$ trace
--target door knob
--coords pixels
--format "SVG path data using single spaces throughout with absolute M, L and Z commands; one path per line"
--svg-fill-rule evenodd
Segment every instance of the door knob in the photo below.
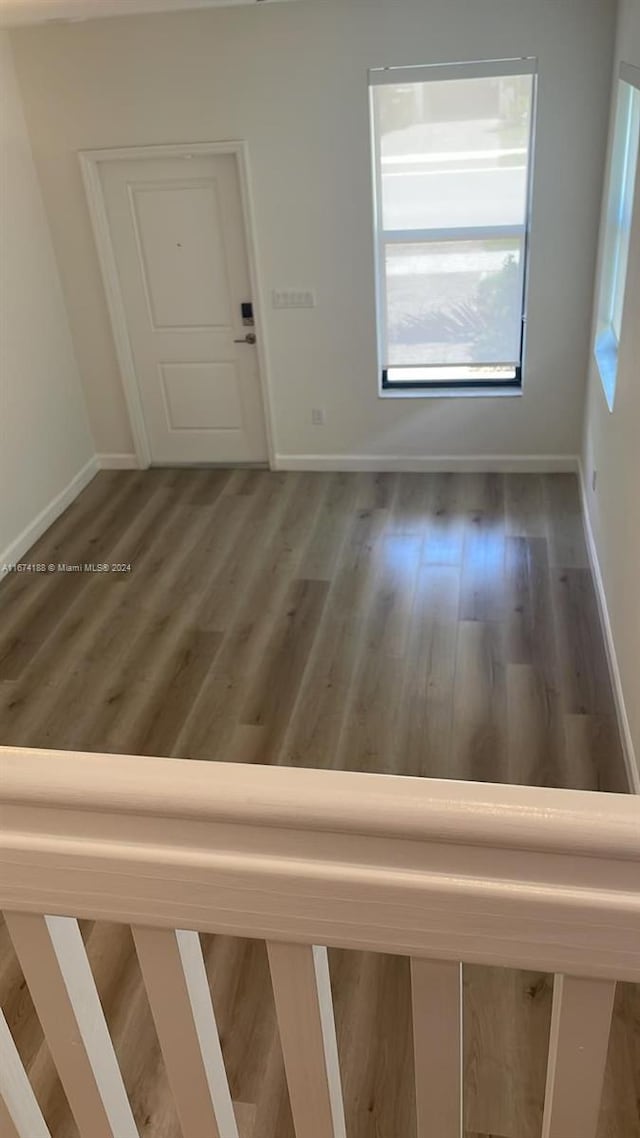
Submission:
M 243 344 L 255 345 L 257 341 L 257 337 L 255 333 L 249 332 L 242 339 L 238 339 L 234 340 L 234 343 Z

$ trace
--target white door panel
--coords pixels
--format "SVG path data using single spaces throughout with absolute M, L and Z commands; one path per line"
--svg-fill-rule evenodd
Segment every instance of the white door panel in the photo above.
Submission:
M 222 239 L 223 227 L 216 181 L 171 186 L 165 183 L 132 187 L 131 193 L 137 236 L 154 329 L 229 327 L 232 320 L 230 308 L 230 285 L 227 274 L 225 250 Z
M 167 418 L 172 429 L 181 430 L 194 430 L 194 421 L 200 429 L 240 430 L 242 426 L 243 414 L 239 396 L 239 382 L 235 364 L 221 363 L 175 363 L 161 365 L 161 369 L 167 408 Z
M 248 333 L 241 320 L 241 304 L 252 299 L 237 165 L 233 154 L 198 158 L 142 159 L 106 162 L 101 170 L 104 195 L 153 463 L 205 463 L 266 460 L 267 449 L 256 347 L 239 341 Z

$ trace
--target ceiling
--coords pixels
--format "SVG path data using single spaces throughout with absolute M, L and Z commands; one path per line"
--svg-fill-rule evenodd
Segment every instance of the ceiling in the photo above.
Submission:
M 71 21 L 159 12 L 175 11 L 251 4 L 255 4 L 266 0 L 0 0 L 0 27 L 11 27 L 56 21 Z

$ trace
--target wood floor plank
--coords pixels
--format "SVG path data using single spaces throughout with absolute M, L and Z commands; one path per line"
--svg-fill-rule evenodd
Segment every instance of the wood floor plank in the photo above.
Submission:
M 189 500 L 191 505 L 210 506 L 215 505 L 219 498 L 228 487 L 232 476 L 232 470 L 221 469 L 210 471 L 206 480 L 196 485 Z
M 505 502 L 506 524 L 505 532 L 507 536 L 530 538 L 547 538 L 547 512 L 545 500 L 543 479 L 541 475 L 512 473 L 505 478 Z
M 533 664 L 537 631 L 534 618 L 531 574 L 533 545 L 531 541 L 521 537 L 509 537 L 505 541 L 505 617 L 507 624 L 507 650 L 509 662 L 515 664 Z
M 505 609 L 507 658 L 510 663 L 529 665 L 537 669 L 551 696 L 559 691 L 560 673 L 557 634 L 546 538 L 519 538 L 507 537 L 506 542 L 505 569 Z
M 399 474 L 387 472 L 363 472 L 355 476 L 357 488 L 356 504 L 358 508 L 370 510 L 389 510 L 392 506 L 398 490 Z
M 223 758 L 231 748 L 233 762 L 239 726 L 261 726 L 242 723 L 242 713 L 273 627 L 282 614 L 285 598 L 301 559 L 321 524 L 318 517 L 322 496 L 317 494 L 315 508 L 311 511 L 304 509 L 307 496 L 305 480 L 290 483 L 281 499 L 268 529 L 262 531 L 263 544 L 255 543 L 255 529 L 251 537 L 254 556 L 249 559 L 250 572 L 238 568 L 242 550 L 232 550 L 218 575 L 214 575 L 211 590 L 205 591 L 202 605 L 198 611 L 198 620 L 207 627 L 218 622 L 226 624 L 225 638 L 214 666 L 191 713 L 184 724 L 176 746 L 175 754 L 203 759 Z M 266 736 L 262 726 L 259 739 L 266 744 Z M 227 604 L 222 603 L 226 594 L 231 598 Z M 238 585 L 238 573 L 245 587 Z M 255 751 L 255 761 L 263 761 Z
M 195 702 L 222 643 L 223 634 L 189 629 L 167 662 L 166 681 L 155 686 L 138 719 L 138 724 L 134 734 L 134 753 L 144 755 L 171 755 L 182 726 Z
M 91 750 L 108 752 L 129 750 L 128 744 L 137 742 L 141 711 L 143 715 L 147 702 L 164 690 L 173 660 L 178 652 L 179 634 L 174 627 L 170 610 L 160 608 L 136 632 L 128 642 L 121 642 L 122 650 L 118 672 L 102 676 L 103 682 L 93 687 L 79 679 L 76 691 L 85 700 L 85 709 L 75 728 L 87 736 Z
M 465 528 L 465 511 L 467 500 L 464 476 L 453 473 L 434 474 L 430 482 L 430 507 L 425 529 L 425 541 L 423 551 L 424 563 L 435 565 L 443 564 L 461 566 L 463 555 Z
M 361 641 L 367 625 L 366 613 L 373 597 L 378 552 L 384 530 L 385 511 L 358 509 L 352 518 L 325 607 L 322 622 L 280 752 L 279 762 L 284 765 L 333 767 L 338 765 L 338 745 L 347 710 L 348 694 L 351 689 L 359 658 Z
M 558 633 L 561 692 L 565 709 L 569 714 L 604 715 L 614 714 L 613 697 L 594 587 L 590 572 L 585 569 L 565 569 L 553 572 L 552 587 Z
M 255 1104 L 243 1103 L 235 1103 L 235 1109 L 236 1121 L 238 1126 L 239 1138 L 256 1138 L 255 1134 L 256 1120 L 256 1108 Z
M 479 621 L 486 622 L 500 620 L 504 617 L 505 525 L 504 478 L 500 475 L 490 474 L 483 476 L 478 475 L 471 483 L 467 482 L 467 493 L 475 504 L 465 518 L 459 620 L 464 621 Z
M 640 1098 L 637 1087 L 638 1073 L 640 1069 L 640 1002 L 638 986 L 619 983 L 617 987 L 602 1101 L 598 1138 L 616 1138 L 620 1135 L 627 1135 L 631 1138 L 640 1138 Z
M 509 1138 L 540 1138 L 546 1077 L 547 1049 L 551 1016 L 552 978 L 543 974 L 464 966 L 464 983 L 466 1127 L 472 1132 Z
M 283 765 L 310 767 L 338 767 L 338 745 L 347 706 L 347 694 L 353 681 L 358 659 L 358 620 L 350 620 L 348 616 L 341 618 L 332 611 L 320 629 L 315 652 L 311 656 L 280 750 L 279 762 Z
M 543 490 L 546 506 L 545 515 L 550 552 L 550 563 L 553 567 L 565 569 L 588 569 L 589 563 L 582 518 L 578 482 L 575 474 L 552 474 L 543 475 Z
M 420 474 L 407 473 L 399 475 L 396 493 L 391 504 L 388 532 L 398 535 L 424 536 L 424 521 L 429 512 L 431 492 L 431 481 Z
M 454 723 L 451 762 L 453 777 L 466 780 L 507 782 L 508 778 L 507 714 L 504 630 L 499 623 L 481 623 L 474 620 L 459 623 L 457 650 L 453 717 Z
M 418 574 L 411 620 L 411 630 L 397 718 L 396 747 L 405 757 L 405 771 L 408 775 L 447 778 L 450 774 L 450 758 L 453 723 L 453 698 L 455 681 L 460 583 L 460 571 L 457 567 L 423 565 Z
M 565 765 L 563 719 L 559 697 L 545 682 L 543 673 L 532 665 L 508 664 L 507 669 L 507 781 L 514 784 L 545 786 L 555 786 Z
M 421 540 L 417 536 L 388 536 L 379 542 L 370 609 L 363 638 L 359 641 L 359 651 L 351 685 L 343 694 L 346 705 L 346 712 L 338 744 L 338 765 L 340 769 L 393 771 L 394 767 L 394 752 L 397 746 L 397 720 L 402 681 L 402 673 L 407 650 L 412 607 L 421 551 Z
M 249 498 L 250 508 L 243 525 L 235 534 L 235 539 L 225 551 L 225 557 L 203 590 L 199 616 L 200 625 L 213 631 L 227 631 L 234 621 L 239 610 L 245 603 L 247 594 L 259 574 L 266 582 L 286 558 L 283 554 L 283 542 L 279 536 L 285 523 L 285 515 L 294 500 L 301 497 L 298 482 L 273 482 L 264 480 Z M 264 564 L 268 556 L 270 563 Z
M 274 761 L 288 725 L 288 721 L 303 677 L 327 595 L 328 584 L 323 581 L 301 579 L 294 582 L 286 599 L 285 615 L 275 626 L 262 663 L 249 690 L 245 704 L 240 713 L 240 724 L 266 728 L 262 743 L 261 762 Z
M 341 548 L 348 532 L 356 497 L 356 484 L 352 476 L 342 473 L 337 473 L 330 476 L 324 500 L 322 504 L 320 521 L 298 570 L 303 578 L 332 580 Z
M 406 958 L 334 951 L 330 952 L 330 960 L 338 1042 L 346 1111 L 347 1132 L 350 1138 L 376 1138 L 380 1135 L 401 1135 L 405 1138 L 415 1138 L 415 1094 L 409 962 Z
M 553 772 L 554 779 L 568 788 L 623 793 L 628 792 L 628 781 L 617 722 L 613 715 L 565 715 L 564 719 L 565 747 L 564 779 L 558 777 L 557 771 Z

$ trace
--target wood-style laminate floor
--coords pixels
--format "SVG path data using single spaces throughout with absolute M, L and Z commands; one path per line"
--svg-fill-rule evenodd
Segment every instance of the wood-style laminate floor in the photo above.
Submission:
M 616 791 L 627 787 L 594 591 L 585 546 L 574 476 L 271 473 L 266 471 L 154 470 L 101 473 L 23 561 L 48 564 L 131 563 L 131 573 L 21 573 L 8 576 L 0 588 L 0 738 L 5 744 L 307 766 Z
M 43 564 L 131 563 L 131 573 L 11 574 L 0 587 L 0 741 L 4 744 L 339 768 L 616 791 L 627 787 L 574 476 L 268 473 L 264 471 L 154 471 L 101 473 L 23 560 Z M 467 1120 L 469 1138 L 539 1138 L 550 1011 L 549 977 L 468 967 L 465 974 Z M 333 951 L 331 965 L 350 1138 L 413 1138 L 415 1134 L 408 965 L 404 959 Z M 206 956 L 242 1138 L 293 1138 L 263 944 L 204 937 Z M 87 924 L 83 930 L 142 1138 L 180 1138 L 129 931 L 116 926 Z M 76 1133 L 4 928 L 0 926 L 0 998 L 55 1138 L 75 1138 Z M 599 1138 L 640 1138 L 640 999 L 635 988 L 620 985 Z

